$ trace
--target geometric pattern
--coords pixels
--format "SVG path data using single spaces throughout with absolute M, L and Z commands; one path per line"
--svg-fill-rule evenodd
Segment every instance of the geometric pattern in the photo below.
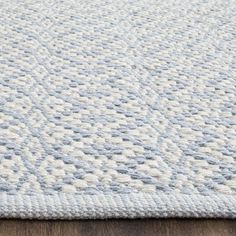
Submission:
M 90 1 L 64 0 L 60 1 L 52 0 L 0 0 L 0 194 L 15 198 L 16 203 L 19 196 L 30 199 L 40 196 L 52 198 L 64 194 L 79 198 L 85 196 L 95 197 L 102 195 L 109 197 L 114 195 L 124 197 L 142 194 L 142 201 L 147 196 L 186 196 L 180 201 L 197 196 L 229 196 L 231 204 L 236 196 L 236 16 L 236 2 L 232 0 L 185 0 L 181 1 L 137 0 L 98 0 Z M 223 216 L 236 216 L 232 208 Z M 81 212 L 72 217 L 83 217 Z M 95 212 L 91 217 L 102 217 Z M 213 203 L 219 207 L 219 203 L 216 199 Z M 12 216 L 12 212 L 8 210 L 7 216 Z M 214 217 L 224 214 L 214 213 Z M 195 213 L 186 215 L 193 217 Z M 224 202 L 227 206 L 227 197 Z M 45 217 L 50 217 L 49 212 Z

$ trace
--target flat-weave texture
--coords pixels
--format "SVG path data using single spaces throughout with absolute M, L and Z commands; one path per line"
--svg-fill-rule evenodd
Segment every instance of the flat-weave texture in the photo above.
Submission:
M 0 217 L 71 219 L 75 218 L 146 217 L 219 217 L 236 218 L 236 0 L 0 0 Z

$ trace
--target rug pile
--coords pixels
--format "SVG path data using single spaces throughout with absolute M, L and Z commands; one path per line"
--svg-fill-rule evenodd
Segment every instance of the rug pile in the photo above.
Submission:
M 10 217 L 51 219 L 102 218 L 121 217 L 125 218 L 150 217 L 236 217 L 236 13 L 236 1 L 231 0 L 55 0 L 0 0 L 0 217 Z

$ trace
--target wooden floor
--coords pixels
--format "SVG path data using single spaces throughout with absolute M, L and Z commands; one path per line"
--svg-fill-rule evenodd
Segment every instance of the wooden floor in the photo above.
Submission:
M 236 221 L 232 220 L 220 220 L 188 219 L 164 219 L 162 220 L 150 219 L 144 220 L 102 220 L 70 221 L 41 221 L 19 220 L 0 220 L 0 236 L 155 236 L 220 236 L 236 236 Z

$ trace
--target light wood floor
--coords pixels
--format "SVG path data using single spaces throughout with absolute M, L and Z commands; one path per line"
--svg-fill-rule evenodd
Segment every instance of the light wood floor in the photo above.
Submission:
M 41 221 L 19 220 L 0 220 L 0 236 L 155 236 L 220 236 L 236 236 L 236 220 L 210 220 L 198 219 L 200 220 L 192 219 L 164 219 L 162 220 L 150 219 L 144 220 L 102 220 L 70 221 Z

